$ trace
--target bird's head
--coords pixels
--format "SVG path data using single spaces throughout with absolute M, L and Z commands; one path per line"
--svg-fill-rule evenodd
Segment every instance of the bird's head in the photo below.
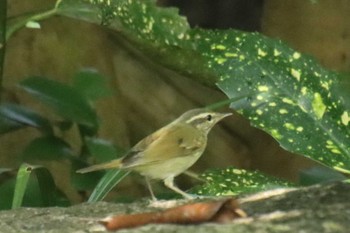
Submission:
M 218 122 L 224 118 L 228 116 L 232 115 L 232 113 L 220 113 L 216 112 L 206 109 L 194 109 L 188 111 L 183 114 L 176 120 L 178 123 L 182 123 L 191 125 L 199 130 L 203 131 L 204 133 L 208 133 L 213 126 Z

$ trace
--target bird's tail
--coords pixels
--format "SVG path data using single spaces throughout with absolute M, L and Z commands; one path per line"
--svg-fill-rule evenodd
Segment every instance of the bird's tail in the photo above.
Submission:
M 92 166 L 77 170 L 76 172 L 79 173 L 86 173 L 101 170 L 116 168 L 116 169 L 121 167 L 121 159 L 117 159 L 105 163 L 99 164 L 94 165 Z

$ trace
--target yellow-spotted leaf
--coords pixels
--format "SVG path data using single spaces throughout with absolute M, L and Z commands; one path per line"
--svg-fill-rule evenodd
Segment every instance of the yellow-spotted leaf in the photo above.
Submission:
M 300 154 L 343 172 L 350 172 L 350 110 L 345 108 L 345 99 L 340 94 L 338 83 L 339 75 L 320 66 L 315 60 L 292 49 L 280 41 L 268 38 L 258 33 L 248 33 L 235 30 L 213 30 L 191 29 L 184 17 L 180 16 L 174 8 L 163 8 L 157 7 L 154 0 L 135 1 L 125 0 L 80 0 L 80 8 L 89 9 L 89 13 L 94 12 L 101 17 L 81 16 L 73 13 L 78 1 L 62 0 L 57 13 L 102 24 L 117 32 L 126 38 L 149 57 L 169 68 L 193 77 L 202 82 L 213 86 L 216 84 L 228 97 L 249 96 L 230 105 L 249 119 L 253 125 L 262 129 L 272 135 L 285 149 Z
M 243 169 L 238 169 L 233 167 L 229 167 L 225 169 L 215 169 L 209 170 L 202 174 L 201 176 L 206 182 L 203 184 L 193 188 L 192 192 L 199 195 L 222 196 L 229 196 L 243 194 L 252 193 L 275 188 L 288 187 L 292 187 L 293 184 L 274 177 L 272 177 L 257 171 L 250 171 Z
M 281 42 L 263 37 L 257 34 L 250 34 L 246 36 L 241 36 L 236 33 L 231 33 L 226 38 L 214 40 L 226 49 L 214 50 L 215 56 L 225 56 L 225 54 L 236 54 L 238 58 L 221 63 L 215 62 L 210 63 L 214 70 L 222 72 L 221 79 L 217 84 L 224 93 L 231 98 L 248 94 L 249 96 L 231 104 L 232 108 L 236 109 L 250 120 L 251 124 L 262 129 L 271 135 L 286 149 L 313 159 L 342 172 L 350 173 L 350 111 L 345 108 L 345 101 L 343 96 L 339 95 L 339 76 L 333 72 L 329 71 L 322 67 L 313 59 L 291 49 Z

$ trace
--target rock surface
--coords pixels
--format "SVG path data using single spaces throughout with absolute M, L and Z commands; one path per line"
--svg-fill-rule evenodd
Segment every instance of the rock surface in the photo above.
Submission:
M 328 184 L 312 186 L 305 188 L 276 190 L 257 194 L 240 199 L 242 209 L 248 214 L 247 218 L 238 219 L 230 224 L 223 225 L 211 223 L 196 225 L 175 225 L 165 224 L 157 225 L 153 224 L 144 226 L 137 228 L 117 231 L 121 232 L 195 232 L 231 232 L 257 232 L 261 233 L 268 232 L 327 232 L 349 232 L 350 226 L 350 184 L 337 182 Z M 98 221 L 108 216 L 127 213 L 133 213 L 149 211 L 155 211 L 155 207 L 150 207 L 148 202 L 142 201 L 130 204 L 117 204 L 102 202 L 90 204 L 86 203 L 66 208 L 57 207 L 43 208 L 22 208 L 0 212 L 0 233 L 25 232 L 43 232 L 47 233 L 60 232 L 105 232 L 105 228 L 98 224 Z M 182 204 L 185 201 L 178 201 Z

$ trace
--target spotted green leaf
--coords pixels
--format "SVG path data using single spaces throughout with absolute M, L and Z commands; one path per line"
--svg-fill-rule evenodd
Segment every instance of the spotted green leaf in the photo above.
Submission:
M 96 17 L 88 19 L 89 21 L 103 24 L 112 29 L 116 30 L 127 38 L 150 57 L 164 65 L 187 75 L 193 76 L 202 82 L 212 85 L 216 84 L 228 97 L 249 96 L 230 105 L 249 119 L 253 125 L 264 130 L 273 136 L 285 149 L 308 157 L 343 172 L 350 172 L 350 111 L 345 108 L 344 98 L 338 94 L 338 75 L 320 66 L 315 60 L 292 49 L 282 42 L 268 38 L 257 33 L 247 33 L 235 30 L 214 30 L 191 29 L 185 19 L 177 14 L 173 8 L 158 8 L 153 0 L 136 1 L 130 0 L 85 0 L 80 3 L 92 5 L 89 9 L 98 10 L 100 17 L 96 22 Z M 79 17 L 68 12 L 70 0 L 63 0 L 61 13 L 70 16 Z
M 226 53 L 237 54 L 241 59 L 221 63 L 215 62 L 211 63 L 213 68 L 224 72 L 217 86 L 231 98 L 249 93 L 250 97 L 231 103 L 231 107 L 237 110 L 249 119 L 251 124 L 264 130 L 270 134 L 287 150 L 303 155 L 340 171 L 350 173 L 350 142 L 349 111 L 345 107 L 344 98 L 339 93 L 338 75 L 321 67 L 315 60 L 291 49 L 281 42 L 253 34 L 246 36 L 240 36 L 232 34 L 219 42 L 226 49 L 215 51 L 216 56 L 222 56 Z M 248 48 L 248 53 L 244 48 L 245 44 Z M 233 66 L 231 64 L 239 62 Z
M 193 35 L 186 19 L 178 14 L 178 9 L 174 8 L 162 8 L 156 7 L 156 0 L 135 1 L 123 0 L 101 0 L 62 0 L 57 8 L 57 14 L 89 21 L 109 28 L 118 32 L 116 35 L 123 35 L 131 42 L 137 45 L 136 47 L 147 54 L 147 56 L 164 65 L 186 74 L 190 75 L 198 81 L 213 86 L 218 78 L 212 73 L 210 67 L 204 66 L 206 58 L 202 56 L 201 52 L 196 51 L 196 45 L 197 35 Z
M 250 193 L 261 191 L 274 188 L 287 187 L 292 187 L 293 184 L 274 177 L 269 176 L 256 171 L 248 171 L 243 169 L 239 169 L 231 167 L 224 169 L 215 169 L 207 171 L 200 176 L 207 182 L 202 185 L 193 188 L 192 192 L 199 195 L 221 196 L 230 195 L 228 196 Z

